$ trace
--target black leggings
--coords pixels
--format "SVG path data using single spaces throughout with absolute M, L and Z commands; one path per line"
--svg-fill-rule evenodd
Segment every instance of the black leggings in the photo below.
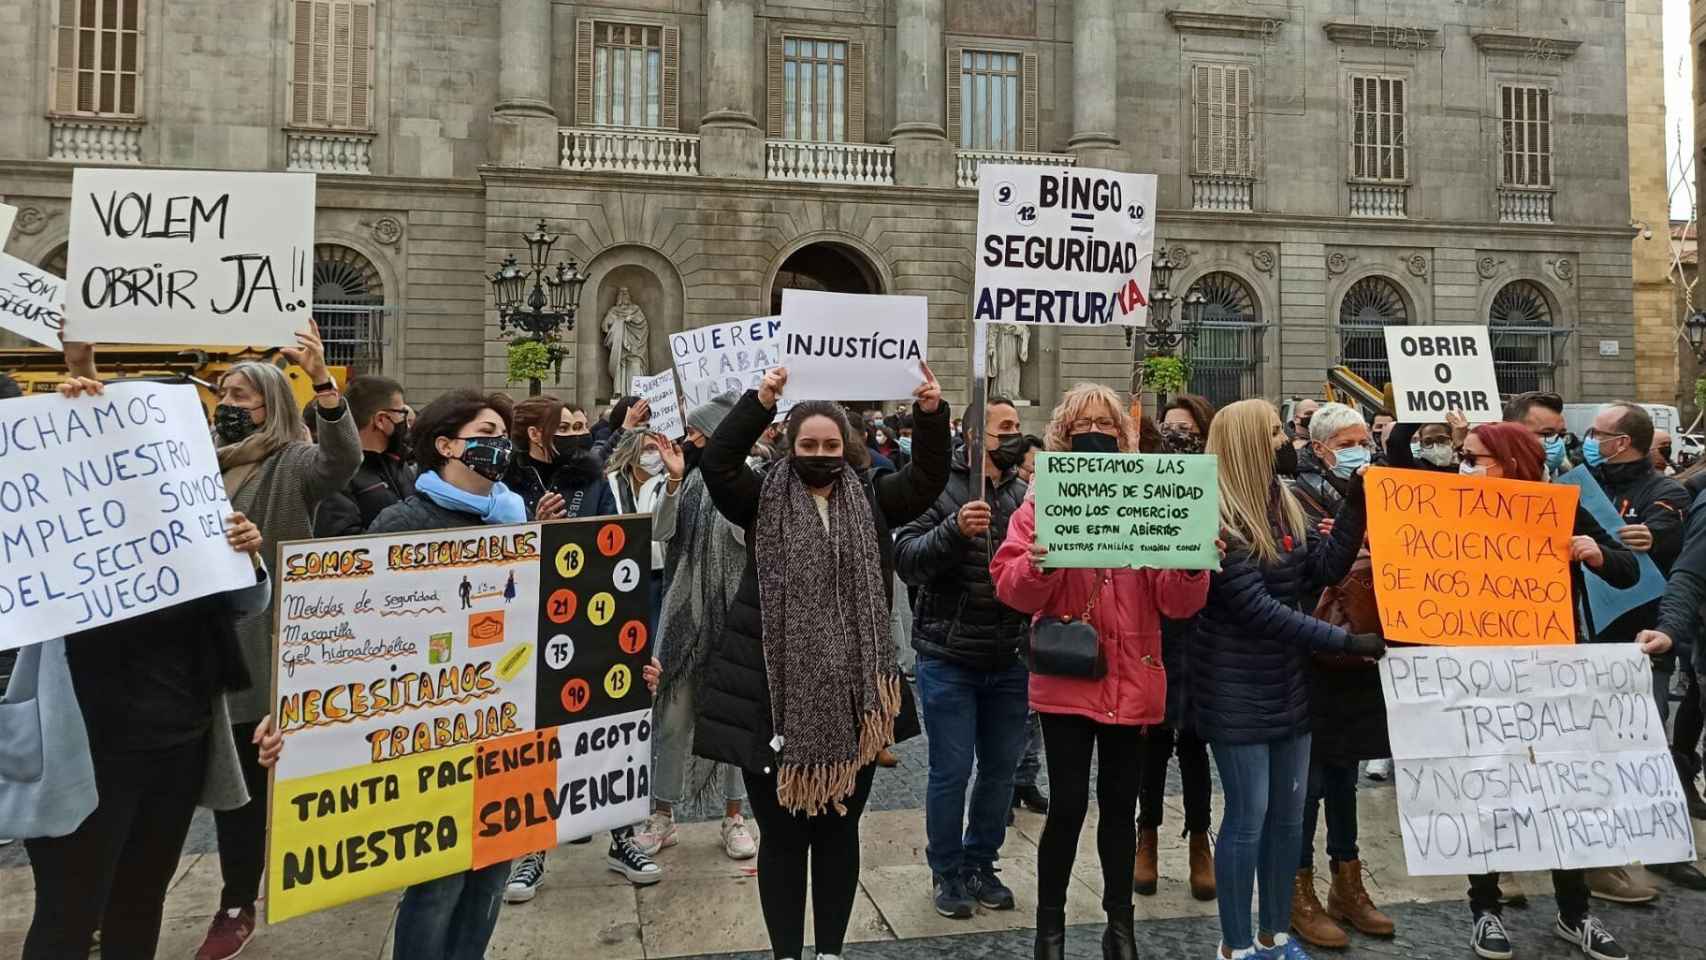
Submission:
M 1099 754 L 1097 793 L 1100 815 L 1097 841 L 1104 882 L 1103 906 L 1109 910 L 1128 910 L 1132 907 L 1136 840 L 1135 817 L 1141 774 L 1142 727 L 1101 724 L 1075 715 L 1041 713 L 1041 719 L 1051 792 L 1050 807 L 1039 848 L 1039 909 L 1064 909 L 1072 865 L 1089 802 L 1089 772 L 1093 746 Z
M 841 954 L 857 890 L 860 866 L 859 823 L 872 787 L 875 765 L 867 766 L 858 774 L 853 794 L 845 802 L 846 816 L 829 813 L 811 817 L 786 811 L 778 804 L 776 776 L 743 772 L 749 803 L 759 827 L 758 882 L 762 911 L 776 959 L 802 957 L 809 853 L 816 954 Z
M 108 960 L 153 960 L 159 937 L 164 901 L 175 873 L 205 776 L 205 739 L 163 751 L 97 755 L 94 760 L 98 806 L 73 833 L 63 837 L 25 840 L 35 883 L 35 912 L 22 951 L 22 960 L 59 960 L 88 957 L 95 929 L 102 932 L 102 957 Z
M 1139 796 L 1139 826 L 1148 829 L 1158 829 L 1164 821 L 1164 794 L 1169 760 L 1176 750 L 1182 781 L 1186 833 L 1206 833 L 1211 825 L 1211 785 L 1207 744 L 1193 733 L 1158 726 L 1147 728 L 1143 749 L 1142 784 Z
M 233 731 L 242 772 L 251 800 L 242 807 L 228 811 L 216 811 L 214 817 L 223 885 L 219 910 L 254 907 L 258 898 L 265 862 L 268 822 L 268 772 L 258 762 L 258 749 L 253 740 L 258 722 L 234 724 Z

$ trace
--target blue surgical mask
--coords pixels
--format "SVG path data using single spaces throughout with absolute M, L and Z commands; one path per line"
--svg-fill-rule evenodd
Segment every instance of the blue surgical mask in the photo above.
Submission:
M 1418 443 L 1412 442 L 1410 445 L 1410 451 L 1413 459 L 1421 459 L 1423 450 L 1422 446 Z
M 1585 463 L 1591 468 L 1596 468 L 1606 462 L 1601 451 L 1599 437 L 1590 437 L 1584 441 L 1582 450 Z
M 1543 439 L 1543 446 L 1546 456 L 1546 463 L 1549 471 L 1556 472 L 1563 462 L 1566 450 L 1565 440 L 1561 434 Z
M 912 448 L 912 438 L 908 436 L 901 436 L 896 438 L 896 442 L 901 451 L 910 455 Z
M 1360 445 L 1334 451 L 1335 461 L 1332 472 L 1341 479 L 1349 479 L 1355 472 L 1363 467 L 1368 466 L 1371 461 L 1370 450 Z

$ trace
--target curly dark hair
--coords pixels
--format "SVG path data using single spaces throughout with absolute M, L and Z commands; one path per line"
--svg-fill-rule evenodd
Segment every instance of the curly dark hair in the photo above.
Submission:
M 483 410 L 490 409 L 498 413 L 504 424 L 507 436 L 513 417 L 513 406 L 509 395 L 501 393 L 484 394 L 472 389 L 464 388 L 443 393 L 419 413 L 413 434 L 416 460 L 420 470 L 437 472 L 445 466 L 446 459 L 436 448 L 436 439 L 440 437 L 454 438 L 462 428 L 475 419 Z

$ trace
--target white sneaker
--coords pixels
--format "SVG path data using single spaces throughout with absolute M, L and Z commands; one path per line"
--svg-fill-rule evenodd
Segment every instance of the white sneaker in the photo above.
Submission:
M 678 831 L 672 813 L 654 812 L 635 832 L 632 838 L 635 847 L 649 857 L 654 856 L 662 850 L 678 844 Z
M 756 856 L 758 851 L 757 841 L 751 834 L 744 817 L 738 814 L 732 817 L 724 817 L 721 824 L 721 835 L 724 851 L 729 858 L 737 861 L 750 859 Z
M 504 892 L 504 902 L 514 904 L 529 902 L 534 898 L 542 881 L 545 870 L 545 854 L 541 852 L 528 854 L 516 860 Z
M 1381 782 L 1389 780 L 1393 772 L 1393 761 L 1389 759 L 1378 759 L 1367 762 L 1367 775 L 1370 780 Z

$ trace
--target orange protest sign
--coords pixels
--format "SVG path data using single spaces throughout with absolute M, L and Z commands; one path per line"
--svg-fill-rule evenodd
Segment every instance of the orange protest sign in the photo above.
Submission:
M 1383 632 L 1387 640 L 1434 645 L 1534 645 L 1574 643 L 1574 622 L 1569 564 L 1570 546 L 1579 491 L 1570 486 L 1375 467 L 1365 477 L 1370 545 Z

